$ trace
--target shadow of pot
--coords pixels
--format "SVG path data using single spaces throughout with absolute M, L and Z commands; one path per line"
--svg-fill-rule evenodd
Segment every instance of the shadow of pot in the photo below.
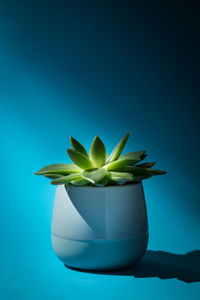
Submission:
M 56 193 L 52 225 L 52 243 L 56 256 L 66 265 L 73 268 L 91 270 L 104 270 L 124 268 L 134 264 L 145 254 L 148 242 L 148 225 L 145 200 L 142 183 L 135 183 L 135 184 L 120 186 L 94 187 L 71 187 L 58 186 Z

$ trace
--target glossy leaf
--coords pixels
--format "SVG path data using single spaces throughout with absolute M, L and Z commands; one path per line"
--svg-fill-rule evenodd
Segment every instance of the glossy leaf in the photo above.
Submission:
M 96 167 L 100 167 L 104 166 L 106 159 L 106 149 L 104 144 L 98 136 L 96 136 L 93 141 L 91 145 L 90 152 L 90 157 Z
M 60 174 L 64 175 L 67 174 L 80 172 L 82 170 L 79 167 L 73 164 L 53 164 L 45 167 L 36 172 L 35 175 L 55 174 Z
M 103 168 L 93 168 L 95 169 L 86 170 L 82 172 L 81 176 L 85 179 L 91 182 L 91 183 L 95 183 L 100 181 L 106 174 L 106 170 Z
M 76 179 L 80 179 L 81 177 L 80 173 L 78 174 L 71 174 L 67 176 L 63 176 L 59 178 L 55 179 L 51 181 L 51 184 L 56 185 L 61 185 L 70 183 L 71 181 Z
M 133 179 L 133 175 L 129 173 L 115 172 L 110 172 L 110 176 L 111 180 L 115 181 L 122 184 L 126 182 L 134 180 Z
M 143 160 L 146 156 L 146 151 L 138 151 L 136 152 L 132 152 L 125 154 L 121 156 L 120 156 L 118 160 L 128 159 L 139 160 L 139 161 Z
M 59 174 L 45 174 L 44 176 L 47 178 L 52 179 L 54 179 L 59 178 L 64 176 L 60 174 Z
M 77 186 L 84 186 L 89 184 L 89 181 L 86 180 L 82 178 L 78 179 L 76 179 L 71 181 L 71 184 Z
M 95 186 L 102 187 L 106 185 L 111 181 L 110 176 L 110 174 L 108 173 L 103 177 L 104 178 L 99 181 L 95 183 Z
M 70 138 L 70 142 L 73 150 L 75 150 L 79 152 L 88 157 L 88 154 L 86 150 L 83 146 L 82 144 L 81 144 L 75 139 L 71 136 Z
M 121 154 L 127 141 L 130 134 L 131 133 L 127 133 L 120 141 L 116 146 L 112 152 L 110 156 L 107 161 L 107 163 L 117 160 Z
M 75 150 L 69 149 L 67 149 L 67 152 L 69 156 L 74 163 L 81 168 L 85 170 L 85 169 L 89 169 L 94 167 L 92 162 L 91 161 L 88 157 Z
M 114 170 L 118 170 L 123 167 L 126 166 L 127 166 L 131 165 L 140 161 L 140 159 L 134 159 L 129 158 L 125 159 L 120 159 L 109 163 L 104 166 L 106 169 L 106 170 L 110 171 Z

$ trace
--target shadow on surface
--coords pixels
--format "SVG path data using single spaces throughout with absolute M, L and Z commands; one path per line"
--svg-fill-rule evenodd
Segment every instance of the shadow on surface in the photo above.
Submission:
M 183 255 L 170 253 L 163 251 L 154 251 L 148 250 L 142 260 L 132 267 L 120 270 L 106 271 L 83 271 L 89 273 L 110 275 L 133 276 L 137 278 L 156 277 L 163 279 L 167 279 L 176 278 L 182 281 L 189 283 L 196 282 L 200 281 L 200 250 L 193 251 Z

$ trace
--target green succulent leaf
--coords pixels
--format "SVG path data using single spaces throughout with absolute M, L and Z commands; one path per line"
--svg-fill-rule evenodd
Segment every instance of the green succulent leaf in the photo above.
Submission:
M 145 171 L 148 169 L 144 168 L 139 167 L 139 168 L 136 166 L 124 166 L 124 167 L 117 169 L 117 171 L 122 172 L 128 172 L 134 175 L 142 175 L 147 173 L 149 171 Z M 149 168 L 148 170 L 150 170 Z
M 81 175 L 83 178 L 84 179 L 85 179 L 91 182 L 92 183 L 96 183 L 100 181 L 102 179 L 103 179 L 107 172 L 106 171 L 104 168 L 94 168 L 92 169 L 83 171 Z
M 106 185 L 111 181 L 110 176 L 110 174 L 108 173 L 103 177 L 104 178 L 99 181 L 93 184 L 95 184 L 95 186 L 102 187 Z
M 78 166 L 82 169 L 89 169 L 94 167 L 93 164 L 89 158 L 83 154 L 75 150 L 69 149 L 67 149 L 67 152 L 72 161 Z
M 110 172 L 110 176 L 111 180 L 116 182 L 120 184 L 123 184 L 130 181 L 133 181 L 133 175 L 129 173 L 114 172 Z
M 86 180 L 82 178 L 78 179 L 76 179 L 71 181 L 71 184 L 77 186 L 85 186 L 89 184 L 89 181 Z
M 55 174 L 59 174 L 64 175 L 72 173 L 77 173 L 81 171 L 81 169 L 77 166 L 73 164 L 53 164 L 45 167 L 36 172 L 35 175 Z
M 117 169 L 117 171 L 122 172 L 128 172 L 134 175 L 143 176 L 143 175 L 146 176 L 151 175 L 149 176 L 157 175 L 161 175 L 166 174 L 166 172 L 161 170 L 152 169 L 150 168 L 144 168 L 136 166 L 127 166 Z
M 91 145 L 90 152 L 90 157 L 96 167 L 100 167 L 104 166 L 106 159 L 106 149 L 104 144 L 101 139 L 97 136 L 96 136 L 93 141 Z
M 137 175 L 135 176 L 134 176 L 133 180 L 134 182 L 138 182 L 142 180 L 147 179 L 152 177 L 152 175 Z
M 54 164 L 46 166 L 35 173 L 37 175 L 43 175 L 48 178 L 52 179 L 51 183 L 55 185 L 82 186 L 95 186 L 102 187 L 106 185 L 121 185 L 130 182 L 140 182 L 140 181 L 151 177 L 155 175 L 162 175 L 167 173 L 161 170 L 151 169 L 155 164 L 154 162 L 140 163 L 146 156 L 146 152 L 142 151 L 132 152 L 122 155 L 121 154 L 128 139 L 130 133 L 127 133 L 116 146 L 109 157 L 104 144 L 98 136 L 95 137 L 90 148 L 90 154 L 89 156 L 84 146 L 71 136 L 70 139 L 72 149 L 67 149 L 67 152 L 74 164 Z
M 89 157 L 87 152 L 83 145 L 81 144 L 75 139 L 71 136 L 70 138 L 70 142 L 73 150 L 75 150 L 79 152 L 88 157 Z
M 107 163 L 117 160 L 121 154 L 127 141 L 130 134 L 131 133 L 127 133 L 120 141 L 116 146 L 112 152 L 110 156 L 107 161 Z
M 109 171 L 119 170 L 121 168 L 125 166 L 127 166 L 131 165 L 140 161 L 140 159 L 134 159 L 128 158 L 126 159 L 119 159 L 115 161 L 109 163 L 104 166 L 105 169 Z
M 162 175 L 166 174 L 166 171 L 153 169 L 146 169 L 146 173 L 147 172 L 152 175 Z
M 60 174 L 59 174 L 45 174 L 44 176 L 47 178 L 52 179 L 54 179 L 59 178 L 64 176 Z
M 146 168 L 150 168 L 154 166 L 155 164 L 155 162 L 150 162 L 148 163 L 143 163 L 136 165 L 137 167 Z
M 132 171 L 134 172 L 131 173 L 138 175 L 136 174 L 141 175 L 152 175 L 150 176 L 157 175 L 163 175 L 167 173 L 165 171 L 153 169 L 149 168 L 137 168 L 137 171 L 136 169 Z M 139 169 L 140 169 L 142 170 L 140 171 Z
M 146 151 L 139 151 L 135 152 L 132 152 L 125 154 L 121 156 L 120 156 L 118 160 L 129 159 L 138 160 L 136 161 L 140 160 L 139 161 L 143 160 L 146 156 Z
M 51 181 L 51 184 L 55 185 L 59 185 L 68 184 L 73 180 L 82 178 L 81 177 L 80 172 L 79 174 L 71 174 L 67 176 L 63 176 L 59 178 L 57 178 Z

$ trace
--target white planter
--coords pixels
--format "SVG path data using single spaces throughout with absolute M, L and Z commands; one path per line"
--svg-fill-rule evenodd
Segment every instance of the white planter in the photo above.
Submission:
M 87 269 L 100 270 L 122 268 L 133 264 L 141 258 L 145 253 L 148 241 L 148 225 L 145 200 L 142 183 L 128 185 L 100 187 L 71 187 L 59 186 L 57 187 L 53 217 L 52 228 L 52 242 L 54 250 L 57 256 L 62 262 L 68 266 L 81 269 Z

